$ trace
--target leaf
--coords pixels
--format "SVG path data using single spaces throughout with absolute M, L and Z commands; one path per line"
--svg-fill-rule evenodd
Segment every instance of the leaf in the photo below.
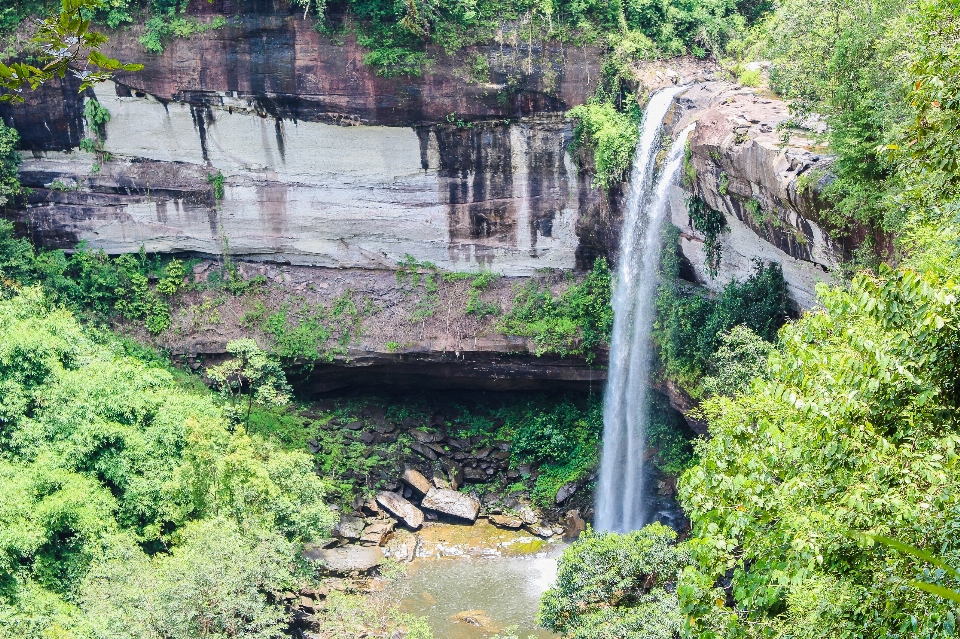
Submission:
M 937 557 L 931 553 L 902 542 L 886 537 L 878 535 L 868 534 L 865 536 L 874 540 L 879 543 L 937 566 L 941 568 L 948 574 L 955 578 L 960 579 L 960 571 L 951 567 L 943 560 Z
M 955 602 L 960 603 L 960 592 L 955 591 L 938 585 L 917 581 L 915 580 L 907 583 L 916 588 Z

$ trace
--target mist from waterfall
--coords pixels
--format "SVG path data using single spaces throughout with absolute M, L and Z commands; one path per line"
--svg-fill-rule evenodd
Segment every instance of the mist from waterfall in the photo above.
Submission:
M 649 380 L 652 357 L 650 340 L 655 311 L 654 307 L 661 243 L 661 228 L 669 204 L 669 190 L 683 162 L 686 140 L 693 125 L 682 131 L 672 145 L 659 177 L 655 178 L 655 158 L 660 148 L 662 123 L 676 95 L 687 87 L 677 87 L 659 91 L 650 100 L 640 126 L 641 135 L 636 150 L 625 217 L 621 233 L 619 262 L 613 295 L 614 322 L 603 414 L 604 420 L 603 447 L 596 503 L 595 528 L 606 531 L 627 532 L 641 528 L 646 522 L 646 509 L 643 499 L 644 477 L 645 428 L 648 415 Z

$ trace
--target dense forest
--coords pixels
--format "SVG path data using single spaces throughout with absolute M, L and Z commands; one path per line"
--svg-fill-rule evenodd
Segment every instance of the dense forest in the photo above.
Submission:
M 660 468 L 678 476 L 679 501 L 691 524 L 684 535 L 658 523 L 625 535 L 586 530 L 560 558 L 557 582 L 542 598 L 539 623 L 572 638 L 948 637 L 956 636 L 960 551 L 960 6 L 951 0 L 784 0 L 464 1 L 298 0 L 292 4 L 330 38 L 355 37 L 366 53 L 363 61 L 384 76 L 420 75 L 434 58 L 512 31 L 521 38 L 596 45 L 605 53 L 594 97 L 568 114 L 575 124 L 573 147 L 591 156 L 594 188 L 610 192 L 628 177 L 643 109 L 634 74 L 638 64 L 682 55 L 715 60 L 730 80 L 789 101 L 793 120 L 780 132 L 785 138 L 810 119 L 823 123 L 817 147 L 833 158 L 822 193 L 825 229 L 861 239 L 833 283 L 818 285 L 818 306 L 798 316 L 789 308 L 780 267 L 758 263 L 754 274 L 711 295 L 681 280 L 676 228 L 665 233 L 654 337 L 657 375 L 694 399 L 710 433 L 691 447 L 656 418 L 651 428 Z M 315 568 L 301 557 L 304 545 L 326 538 L 357 490 L 332 468 L 341 462 L 379 472 L 365 447 L 334 440 L 318 426 L 304 436 L 305 418 L 292 409 L 287 374 L 307 358 L 322 359 L 362 311 L 325 310 L 322 341 L 263 315 L 251 318 L 272 343 L 264 350 L 249 340 L 231 343 L 233 359 L 196 375 L 130 338 L 132 325 L 154 335 L 168 331 L 190 264 L 157 256 L 47 251 L 14 236 L 13 225 L 0 220 L 0 636 L 89 637 L 279 637 L 291 627 L 284 592 L 299 592 L 317 579 Z M 441 286 L 467 282 L 469 314 L 492 318 L 499 332 L 532 338 L 540 355 L 582 355 L 590 361 L 610 341 L 612 273 L 603 259 L 559 294 L 535 281 L 516 290 L 509 310 L 484 302 L 488 276 L 440 274 L 429 264 L 401 263 L 397 279 L 425 298 Z M 543 397 L 486 410 L 465 409 L 455 426 L 484 441 L 510 440 L 512 467 L 532 464 L 542 470 L 525 488 L 544 504 L 566 483 L 587 482 L 598 460 L 599 404 Z M 93 0 L 71 4 L 108 35 L 136 27 L 144 50 L 158 54 L 172 38 L 199 37 L 230 22 L 229 13 L 204 21 L 187 14 L 188 0 Z M 426 625 L 389 604 L 367 610 L 363 598 L 343 595 L 323 622 L 347 635 L 361 627 L 428 638 Z M 34 17 L 51 15 L 60 2 L 13 1 L 0 8 L 5 63 L 44 57 L 28 37 Z M 0 205 L 20 199 L 18 132 L 0 124 Z M 240 279 L 228 258 L 205 292 L 254 300 L 261 282 Z M 337 449 L 305 453 L 309 436 Z M 30 90 L 3 71 L 4 87 Z M 690 216 L 710 217 L 693 197 Z M 122 62 L 99 60 L 109 72 Z

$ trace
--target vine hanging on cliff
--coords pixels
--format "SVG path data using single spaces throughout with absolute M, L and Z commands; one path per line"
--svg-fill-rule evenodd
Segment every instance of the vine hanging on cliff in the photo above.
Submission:
M 720 264 L 722 247 L 719 237 L 726 227 L 725 217 L 721 212 L 714 209 L 700 196 L 694 195 L 688 199 L 688 213 L 690 225 L 705 236 L 704 242 L 705 260 L 707 271 L 711 278 L 716 277 Z

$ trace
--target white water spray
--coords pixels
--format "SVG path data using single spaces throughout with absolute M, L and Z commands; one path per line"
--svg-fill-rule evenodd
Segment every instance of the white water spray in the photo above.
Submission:
M 659 178 L 654 182 L 654 163 L 663 120 L 676 95 L 687 87 L 679 87 L 660 91 L 652 97 L 644 114 L 631 179 L 631 186 L 620 243 L 620 257 L 613 297 L 614 323 L 604 407 L 603 447 L 597 497 L 596 528 L 604 531 L 627 532 L 641 528 L 646 522 L 646 511 L 643 501 L 643 462 L 648 391 L 651 361 L 650 338 L 653 321 L 662 223 L 668 207 L 670 187 L 682 164 L 687 138 L 694 125 L 682 131 L 674 142 Z

